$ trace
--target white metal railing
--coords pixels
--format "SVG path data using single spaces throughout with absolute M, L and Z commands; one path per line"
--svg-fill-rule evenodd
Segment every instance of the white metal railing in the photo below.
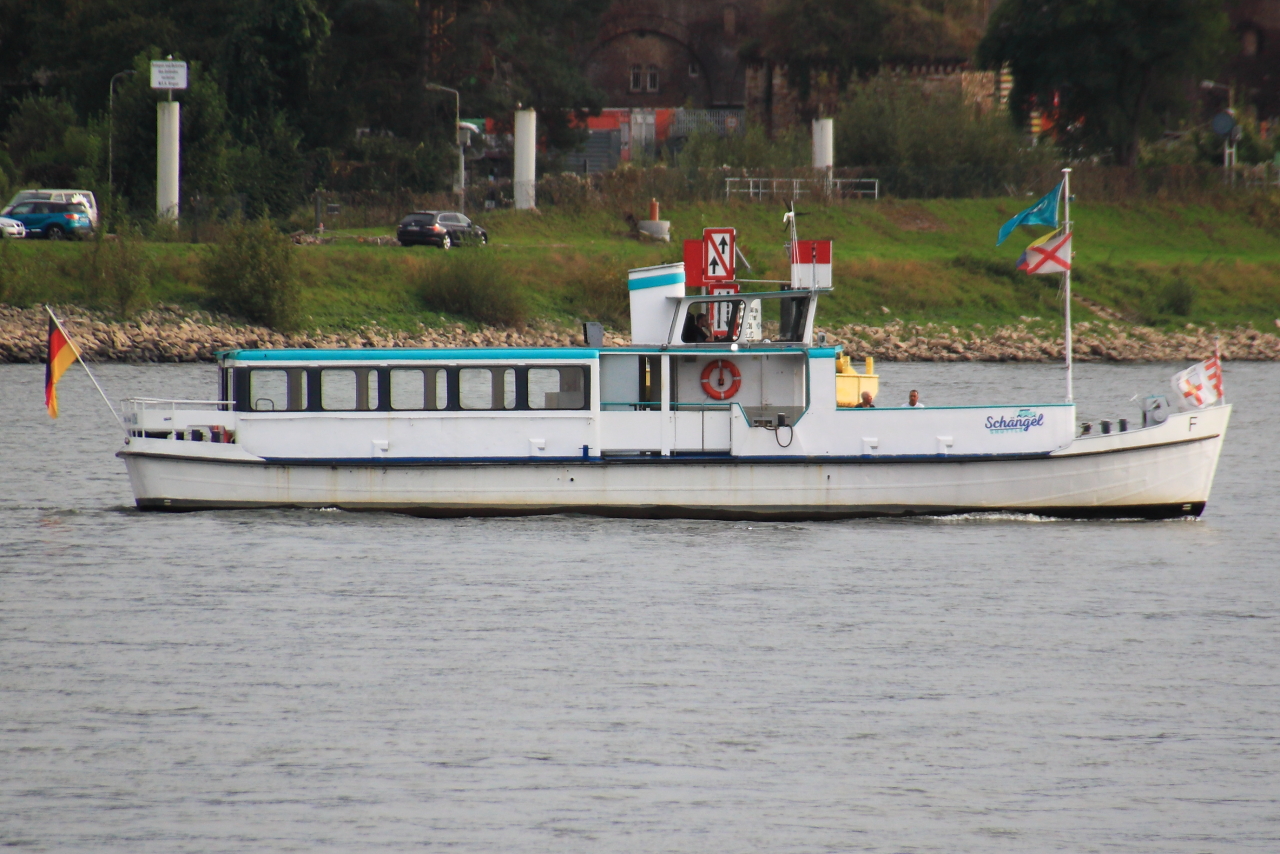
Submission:
M 744 195 L 755 200 L 783 197 L 798 198 L 802 193 L 815 192 L 838 198 L 879 198 L 879 179 L 823 178 L 730 177 L 725 180 L 726 202 L 735 194 Z
M 216 400 L 194 400 L 147 398 L 140 397 L 121 400 L 122 410 L 135 412 L 144 411 L 169 410 L 173 411 L 180 410 L 212 408 L 219 411 L 229 411 L 232 401 Z

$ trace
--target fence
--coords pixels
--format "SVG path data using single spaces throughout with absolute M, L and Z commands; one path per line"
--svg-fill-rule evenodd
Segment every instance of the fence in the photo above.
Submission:
M 725 182 L 725 200 L 730 201 L 735 194 L 755 200 L 783 198 L 797 199 L 806 196 L 817 195 L 838 199 L 870 198 L 878 201 L 880 193 L 880 183 L 878 179 L 847 178 L 784 178 L 762 177 L 726 177 Z
M 1061 179 L 1060 166 L 1045 164 L 1011 173 L 998 183 L 991 175 L 965 193 L 956 188 L 960 178 L 936 169 L 937 181 L 923 173 L 906 174 L 904 168 L 837 168 L 829 182 L 808 167 L 774 170 L 770 175 L 742 169 L 621 168 L 599 174 L 554 173 L 542 175 L 537 182 L 537 206 L 552 209 L 607 209 L 618 213 L 647 211 L 650 197 L 668 204 L 796 199 L 822 205 L 862 199 L 1011 197 L 1020 200 L 1040 196 Z M 1071 189 L 1083 203 L 1161 199 L 1185 203 L 1209 203 L 1253 193 L 1275 192 L 1280 186 L 1280 168 L 1273 164 L 1237 167 L 1234 180 L 1224 180 L 1223 167 L 1204 164 L 1140 168 L 1075 163 Z M 419 194 L 366 191 L 323 194 L 321 211 L 327 230 L 392 226 L 409 211 L 417 209 L 458 209 L 456 193 Z M 500 179 L 468 186 L 466 208 L 468 215 L 512 206 L 511 181 Z M 295 216 L 297 228 L 313 228 L 314 197 Z M 338 204 L 338 213 L 330 214 L 329 204 Z M 934 185 L 939 191 L 922 191 Z

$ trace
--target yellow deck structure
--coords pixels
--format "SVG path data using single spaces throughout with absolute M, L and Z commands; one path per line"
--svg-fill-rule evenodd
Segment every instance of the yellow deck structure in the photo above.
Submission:
M 838 407 L 855 407 L 860 401 L 862 392 L 869 392 L 873 398 L 878 396 L 879 378 L 874 369 L 874 359 L 866 356 L 864 373 L 860 374 L 855 371 L 849 357 L 843 354 L 836 357 L 836 398 Z

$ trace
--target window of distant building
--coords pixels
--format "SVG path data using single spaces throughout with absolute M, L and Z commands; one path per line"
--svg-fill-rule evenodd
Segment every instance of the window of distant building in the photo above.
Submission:
M 736 22 L 737 12 L 736 7 L 727 4 L 723 9 L 723 19 L 724 31 L 726 35 L 732 36 L 736 34 Z
M 698 77 L 700 72 L 697 63 L 691 60 L 688 66 L 688 75 L 691 77 Z
M 643 74 L 642 65 L 631 65 L 630 80 L 630 91 L 635 92 L 641 92 L 643 83 Z
M 657 66 L 652 64 L 648 66 L 647 73 L 646 90 L 649 92 L 659 92 L 659 70 Z

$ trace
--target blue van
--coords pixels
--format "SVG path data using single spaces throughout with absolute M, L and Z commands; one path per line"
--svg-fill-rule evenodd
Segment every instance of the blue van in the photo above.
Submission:
M 92 224 L 88 210 L 84 205 L 65 202 L 32 200 L 21 202 L 13 206 L 5 216 L 22 222 L 30 235 L 38 235 L 50 240 L 60 240 L 70 238 L 82 238 L 92 235 Z

